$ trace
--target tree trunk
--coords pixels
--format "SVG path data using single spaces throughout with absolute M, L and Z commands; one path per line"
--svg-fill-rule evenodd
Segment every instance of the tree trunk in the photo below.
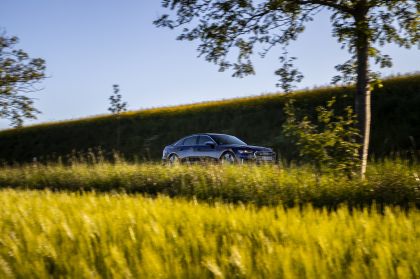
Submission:
M 365 176 L 366 171 L 369 147 L 371 120 L 371 95 L 369 83 L 369 64 L 368 60 L 369 56 L 369 38 L 367 33 L 369 29 L 368 22 L 366 15 L 356 17 L 356 32 L 357 78 L 355 101 L 355 112 L 357 115 L 358 124 L 357 124 L 361 134 L 360 142 L 362 146 L 359 152 L 361 161 L 361 165 L 360 174 L 363 180 Z
M 116 152 L 119 153 L 120 153 L 120 116 L 118 113 L 116 118 L 117 120 L 117 131 L 116 148 Z

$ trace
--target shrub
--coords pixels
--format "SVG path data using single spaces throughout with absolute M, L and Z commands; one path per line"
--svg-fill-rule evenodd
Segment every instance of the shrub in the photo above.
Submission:
M 352 178 L 360 165 L 360 161 L 358 151 L 361 145 L 357 141 L 360 136 L 359 131 L 355 128 L 356 118 L 350 105 L 344 109 L 345 116 L 336 115 L 334 111 L 333 106 L 336 100 L 333 98 L 327 103 L 326 107 L 320 106 L 316 107 L 317 117 L 317 123 L 315 124 L 306 116 L 299 120 L 293 105 L 294 100 L 290 100 L 285 106 L 284 111 L 287 117 L 283 125 L 283 132 L 288 136 L 299 151 L 299 154 L 303 161 L 313 165 L 317 173 L 328 171 L 332 171 L 338 174 L 343 173 Z

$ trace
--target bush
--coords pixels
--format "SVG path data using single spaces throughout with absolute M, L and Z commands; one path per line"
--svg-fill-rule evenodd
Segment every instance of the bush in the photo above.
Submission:
M 326 107 L 320 106 L 316 107 L 317 117 L 317 121 L 314 125 L 307 116 L 303 116 L 302 120 L 298 119 L 296 110 L 293 105 L 294 100 L 290 100 L 285 106 L 284 111 L 287 117 L 283 125 L 283 132 L 291 141 L 291 145 L 295 145 L 299 152 L 301 160 L 314 166 L 317 173 L 328 171 L 333 171 L 336 175 L 345 174 L 350 178 L 354 176 L 360 165 L 360 161 L 358 151 L 361 146 L 358 142 L 360 135 L 359 131 L 355 128 L 356 118 L 351 107 L 345 107 L 345 116 L 337 116 L 333 108 L 336 99 L 334 98 L 327 102 Z

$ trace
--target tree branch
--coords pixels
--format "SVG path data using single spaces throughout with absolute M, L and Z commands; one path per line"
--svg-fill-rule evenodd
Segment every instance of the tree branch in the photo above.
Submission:
M 322 0 L 299 0 L 298 2 L 303 5 L 307 4 L 320 5 L 329 7 L 337 10 L 341 12 L 352 14 L 353 13 L 353 9 L 352 9 L 346 5 L 342 4 L 338 4 L 334 2 L 336 1 Z

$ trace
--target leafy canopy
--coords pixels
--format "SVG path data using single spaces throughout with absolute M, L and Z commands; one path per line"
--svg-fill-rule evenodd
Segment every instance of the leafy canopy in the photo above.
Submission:
M 24 118 L 30 118 L 34 119 L 39 111 L 34 107 L 34 103 L 32 99 L 25 94 L 40 90 L 35 86 L 45 78 L 45 61 L 40 58 L 31 59 L 27 53 L 20 49 L 14 48 L 19 41 L 17 37 L 9 37 L 2 33 L 0 36 L 0 118 L 5 118 L 10 120 L 12 125 L 16 127 L 22 126 Z
M 356 34 L 362 32 L 366 35 L 369 46 L 369 56 L 382 67 L 390 67 L 392 63 L 390 57 L 382 54 L 377 47 L 389 43 L 395 43 L 400 46 L 409 47 L 418 42 L 419 38 L 418 30 L 420 2 L 415 0 L 405 0 L 401 1 L 391 0 L 262 0 L 258 1 L 246 0 L 162 0 L 162 7 L 172 10 L 172 14 L 163 14 L 155 23 L 158 27 L 166 27 L 171 29 L 183 26 L 182 32 L 178 35 L 178 40 L 199 41 L 197 52 L 208 61 L 218 65 L 221 72 L 232 68 L 234 77 L 241 77 L 255 73 L 251 57 L 256 51 L 263 57 L 274 47 L 278 45 L 286 45 L 297 39 L 298 35 L 304 31 L 306 23 L 313 20 L 314 16 L 324 9 L 329 10 L 331 14 L 330 18 L 333 28 L 332 35 L 337 38 L 338 42 L 352 54 L 351 59 L 335 68 L 343 74 L 334 78 L 334 82 L 349 82 L 354 81 L 356 70 Z M 231 61 L 232 53 L 237 53 L 236 60 Z

